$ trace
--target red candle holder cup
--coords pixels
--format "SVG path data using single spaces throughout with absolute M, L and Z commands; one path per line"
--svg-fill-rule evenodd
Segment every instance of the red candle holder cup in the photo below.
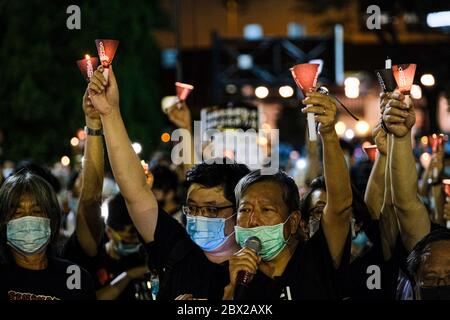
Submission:
M 99 62 L 98 58 L 94 57 L 90 57 L 89 55 L 85 55 L 85 59 L 81 59 L 76 62 L 80 71 L 87 82 L 89 82 L 93 74 L 97 67 Z
M 392 71 L 397 84 L 399 90 L 402 94 L 406 95 L 410 95 L 410 91 L 414 80 L 414 77 L 416 68 L 416 64 L 398 64 L 400 65 L 395 65 L 392 67 Z
M 297 85 L 302 91 L 304 95 L 308 92 L 312 91 L 316 85 L 318 76 L 319 64 L 298 64 L 290 69 L 292 76 L 295 81 Z
M 431 145 L 432 151 L 433 154 L 438 152 L 442 150 L 443 148 L 443 144 L 445 139 L 445 135 L 443 134 L 432 134 L 429 139 Z
M 189 95 L 190 93 L 194 88 L 195 87 L 189 84 L 179 82 L 175 82 L 176 92 L 176 94 L 179 100 L 181 101 L 185 101 Z
M 376 158 L 378 151 L 377 146 L 375 145 L 371 145 L 367 146 L 363 146 L 363 149 L 367 155 L 370 161 L 374 162 Z
M 106 79 L 108 78 L 109 68 L 115 56 L 117 48 L 119 44 L 119 40 L 105 39 L 96 39 L 95 41 L 99 57 L 100 60 L 104 68 L 104 75 Z

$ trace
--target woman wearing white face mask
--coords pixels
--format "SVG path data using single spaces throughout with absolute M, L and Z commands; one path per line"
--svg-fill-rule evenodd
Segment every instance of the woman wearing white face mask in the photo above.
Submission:
M 60 208 L 55 194 L 51 186 L 42 178 L 28 171 L 23 171 L 13 175 L 6 180 L 0 189 L 0 300 L 71 300 L 96 299 L 92 281 L 88 273 L 69 261 L 58 259 L 55 255 L 53 246 L 57 241 L 60 222 Z

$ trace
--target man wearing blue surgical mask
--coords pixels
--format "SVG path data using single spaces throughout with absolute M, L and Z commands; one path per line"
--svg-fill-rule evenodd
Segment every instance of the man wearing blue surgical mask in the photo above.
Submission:
M 233 207 L 235 203 L 233 190 L 239 179 L 248 173 L 249 169 L 244 165 L 236 164 L 229 159 L 214 159 L 213 164 L 201 163 L 194 166 L 188 171 L 186 178 L 188 193 L 184 212 L 189 220 L 185 229 L 179 223 L 160 208 L 154 194 L 148 187 L 142 166 L 132 147 L 122 119 L 120 115 L 119 92 L 113 69 L 109 69 L 109 78 L 107 83 L 102 73 L 103 69 L 99 67 L 94 73 L 89 86 L 89 93 L 95 109 L 100 113 L 110 162 L 116 180 L 126 203 L 129 213 L 149 255 L 149 268 L 157 270 L 161 278 L 160 291 L 157 299 L 194 298 L 222 299 L 224 286 L 229 282 L 227 261 L 238 248 L 232 236 L 235 220 Z

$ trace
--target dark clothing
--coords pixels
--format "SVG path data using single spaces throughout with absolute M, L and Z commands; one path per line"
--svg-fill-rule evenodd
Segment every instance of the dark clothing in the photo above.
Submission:
M 48 257 L 48 267 L 43 270 L 30 270 L 19 267 L 14 263 L 4 264 L 0 265 L 0 300 L 95 300 L 96 298 L 93 280 L 90 276 L 87 271 L 68 261 L 57 258 Z
M 106 235 L 97 248 L 97 254 L 95 257 L 91 257 L 86 254 L 79 243 L 75 232 L 71 237 L 66 244 L 64 252 L 64 256 L 68 259 L 77 263 L 88 271 L 92 276 L 94 278 L 96 291 L 109 284 L 109 283 L 122 273 L 130 269 L 145 264 L 144 260 L 138 253 L 127 256 L 119 260 L 113 259 L 107 254 L 105 246 L 107 241 Z M 136 300 L 136 288 L 142 289 L 139 280 L 134 280 L 127 286 L 123 292 L 119 295 L 118 300 Z
M 158 299 L 163 300 L 172 300 L 182 294 L 192 294 L 196 298 L 207 298 L 211 300 L 218 300 L 222 299 L 224 287 L 229 284 L 229 278 L 228 263 L 220 264 L 216 264 L 208 260 L 203 251 L 192 241 L 184 228 L 173 218 L 163 211 L 159 210 L 157 223 L 154 237 L 154 241 L 145 245 L 147 251 L 149 256 L 149 265 L 150 269 L 155 269 L 160 276 L 160 290 L 158 295 Z
M 273 279 L 258 271 L 251 282 L 242 298 L 252 300 L 258 299 L 269 300 L 319 300 L 337 300 L 342 298 L 344 294 L 343 290 L 348 274 L 348 270 L 350 250 L 350 238 L 349 236 L 344 249 L 341 263 L 338 269 L 335 268 L 322 227 L 321 226 L 309 241 L 299 243 L 295 251 L 282 275 Z
M 398 274 L 403 261 L 406 261 L 407 253 L 399 236 L 397 239 L 394 250 L 390 259 L 385 261 L 383 255 L 381 237 L 378 220 L 372 220 L 370 225 L 364 230 L 372 245 L 365 254 L 355 259 L 350 265 L 350 270 L 351 280 L 349 284 L 349 295 L 352 300 L 393 300 L 395 297 Z

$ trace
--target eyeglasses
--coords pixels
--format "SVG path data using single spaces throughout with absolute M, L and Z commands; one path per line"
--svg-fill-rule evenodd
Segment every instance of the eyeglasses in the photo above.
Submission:
M 434 287 L 442 285 L 446 285 L 450 285 L 450 274 L 448 274 L 444 277 L 437 277 L 429 276 L 431 277 L 426 277 L 421 281 L 420 282 L 420 286 L 423 287 Z
M 225 209 L 226 209 L 234 207 L 234 205 L 230 205 L 221 207 L 209 206 L 204 206 L 200 207 L 191 205 L 182 205 L 182 210 L 185 215 L 198 216 L 202 216 L 206 217 L 215 218 L 218 216 L 219 212 Z

